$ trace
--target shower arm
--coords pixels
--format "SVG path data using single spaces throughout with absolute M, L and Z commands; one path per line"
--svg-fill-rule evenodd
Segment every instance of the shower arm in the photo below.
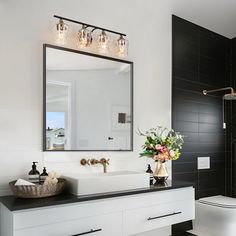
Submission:
M 206 95 L 209 93 L 217 92 L 220 91 L 231 90 L 231 93 L 234 93 L 234 89 L 231 87 L 227 87 L 218 89 L 210 90 L 203 90 L 203 94 Z
M 219 92 L 220 91 L 231 90 L 231 94 L 234 94 L 234 89 L 231 87 L 226 87 L 224 88 L 217 89 L 211 90 L 203 90 L 203 95 L 205 95 L 205 96 L 209 93 Z M 223 129 L 226 129 L 225 116 L 225 99 L 223 95 L 222 100 L 222 113 Z

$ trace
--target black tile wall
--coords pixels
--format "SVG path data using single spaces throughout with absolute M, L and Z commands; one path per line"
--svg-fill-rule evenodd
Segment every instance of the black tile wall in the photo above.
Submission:
M 222 129 L 222 93 L 205 96 L 202 95 L 202 90 L 230 86 L 231 40 L 173 15 L 172 22 L 173 51 L 172 72 L 172 127 L 186 136 L 181 157 L 172 163 L 173 179 L 180 180 L 191 181 L 196 188 L 196 198 L 229 193 L 230 182 L 229 181 L 230 164 L 229 160 L 230 148 L 226 142 L 230 137 L 227 130 Z M 211 158 L 210 169 L 202 170 L 197 170 L 197 158 L 203 156 L 208 156 Z
M 236 196 L 236 101 L 232 101 L 230 109 L 231 108 L 232 119 L 231 136 L 229 139 L 231 138 L 230 146 L 232 149 L 232 172 L 232 193 L 235 198 Z M 232 59 L 233 57 L 232 66 L 232 84 L 235 89 L 236 87 L 236 38 L 233 38 L 232 41 Z

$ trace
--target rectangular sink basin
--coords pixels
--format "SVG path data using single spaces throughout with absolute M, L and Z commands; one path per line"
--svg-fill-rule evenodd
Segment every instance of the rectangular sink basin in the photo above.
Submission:
M 68 181 L 69 186 L 69 190 L 72 194 L 77 195 L 85 195 L 101 193 L 117 191 L 121 191 L 149 187 L 149 181 L 150 175 L 147 173 L 131 171 L 116 171 L 118 172 L 100 173 L 79 174 L 77 173 L 64 175 L 63 177 Z

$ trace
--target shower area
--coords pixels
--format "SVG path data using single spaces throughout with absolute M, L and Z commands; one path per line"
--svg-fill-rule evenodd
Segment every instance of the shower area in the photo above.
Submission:
M 236 99 L 236 39 L 230 39 L 190 22 L 173 15 L 172 20 L 172 127 L 178 131 L 185 135 L 185 143 L 182 150 L 182 154 L 180 159 L 172 163 L 172 175 L 174 180 L 190 181 L 194 184 L 196 191 L 196 199 L 220 195 L 236 197 Z M 202 168 L 199 164 L 199 157 L 208 159 L 211 164 Z
M 235 138 L 233 112 L 234 103 L 231 103 L 236 100 L 236 94 L 233 88 L 234 87 L 224 87 L 226 88 L 221 88 L 209 90 L 204 89 L 202 92 L 204 96 L 209 96 L 210 94 L 214 94 L 219 93 L 222 97 L 222 129 L 224 129 L 228 135 L 225 141 L 226 142 L 226 146 L 227 148 L 227 143 L 229 143 L 228 151 L 229 151 L 225 158 L 229 158 L 229 160 L 226 159 L 225 162 L 229 164 L 228 172 L 229 170 L 228 183 L 228 193 L 224 192 L 226 196 L 235 197 L 234 186 L 235 159 Z M 231 81 L 232 84 L 232 78 L 230 81 Z
M 228 112 L 231 118 L 232 114 L 233 103 L 226 104 L 235 100 L 236 100 L 236 94 L 232 87 L 224 87 L 226 88 L 221 88 L 209 90 L 203 90 L 202 92 L 204 96 L 208 96 L 211 94 L 219 93 L 223 93 L 222 98 L 222 129 L 226 129 L 229 128 L 228 133 L 231 134 L 230 138 L 225 142 L 230 142 L 230 155 L 224 158 L 230 158 L 229 163 L 230 168 L 229 179 L 229 194 L 225 193 L 224 195 L 218 195 L 209 197 L 201 198 L 195 202 L 195 219 L 193 222 L 193 231 L 196 235 L 200 235 L 203 233 L 210 236 L 223 236 L 221 235 L 230 236 L 235 236 L 236 232 L 236 226 L 235 222 L 236 218 L 236 200 L 234 190 L 234 168 L 235 170 L 234 161 L 235 139 L 232 132 L 234 125 L 233 120 L 227 119 L 225 113 Z M 225 111 L 225 107 L 228 107 L 232 108 L 228 111 Z M 227 121 L 229 122 L 230 126 L 227 126 Z
M 225 87 L 227 88 L 222 88 L 210 90 L 204 90 L 202 91 L 205 96 L 212 93 L 221 92 L 225 91 L 230 90 L 230 93 L 225 93 L 222 97 L 222 128 L 225 129 L 226 129 L 226 125 L 225 112 L 225 101 L 231 101 L 236 100 L 236 93 L 235 93 L 233 88 L 231 87 Z

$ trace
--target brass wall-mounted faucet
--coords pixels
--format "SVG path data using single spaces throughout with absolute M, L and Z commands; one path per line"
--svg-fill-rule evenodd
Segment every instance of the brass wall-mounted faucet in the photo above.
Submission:
M 85 166 L 86 165 L 91 165 L 89 164 L 93 165 L 100 164 L 103 166 L 103 172 L 106 173 L 107 173 L 107 165 L 109 165 L 109 161 L 110 159 L 101 158 L 100 160 L 94 159 L 90 159 L 92 160 L 88 159 L 89 160 L 84 159 L 83 159 L 80 161 L 81 165 Z
M 89 165 L 90 165 L 90 159 L 83 159 L 85 158 L 81 159 L 80 163 L 82 166 Z

